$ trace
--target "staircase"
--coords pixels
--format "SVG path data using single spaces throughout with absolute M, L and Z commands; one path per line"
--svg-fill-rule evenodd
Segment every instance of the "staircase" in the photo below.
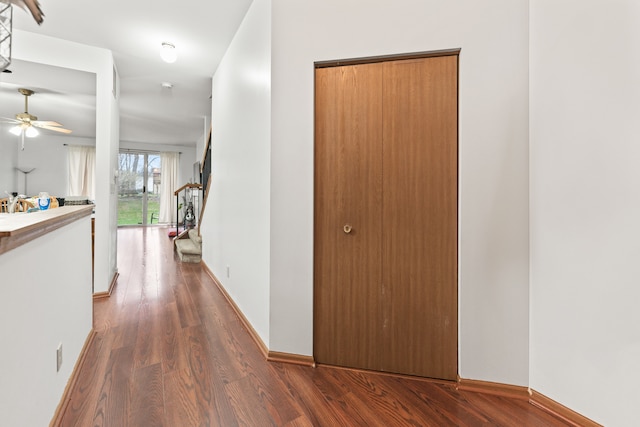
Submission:
M 202 237 L 200 234 L 200 226 L 205 207 L 210 185 L 211 161 L 211 129 L 210 129 L 200 170 L 200 181 L 206 185 L 189 183 L 174 192 L 177 207 L 176 218 L 180 217 L 179 213 L 180 199 L 182 193 L 184 216 L 183 222 L 184 230 L 180 234 L 178 220 L 176 223 L 176 236 L 174 239 L 175 248 L 182 262 L 199 263 L 202 257 Z M 195 198 L 194 192 L 198 192 Z
M 202 238 L 196 229 L 189 229 L 186 234 L 187 238 L 178 238 L 174 241 L 176 250 L 182 262 L 198 263 L 201 261 L 202 249 Z

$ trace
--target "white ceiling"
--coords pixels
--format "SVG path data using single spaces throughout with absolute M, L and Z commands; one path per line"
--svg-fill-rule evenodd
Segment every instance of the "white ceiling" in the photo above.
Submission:
M 180 4 L 175 2 L 142 0 L 131 1 L 117 0 L 106 1 L 40 0 L 45 17 L 43 25 L 38 26 L 27 12 L 14 7 L 13 28 L 112 50 L 120 78 L 120 141 L 195 146 L 205 127 L 205 118 L 211 115 L 211 78 L 252 1 L 248 0 L 201 0 Z M 25 87 L 37 91 L 29 100 L 29 112 L 42 120 L 54 120 L 73 130 L 75 136 L 95 136 L 95 75 L 15 60 L 9 67 L 13 74 L 0 73 L 0 117 L 11 117 L 24 110 L 24 97 L 17 92 L 17 87 Z M 178 60 L 172 64 L 163 63 L 159 55 L 161 43 L 166 41 L 176 45 Z M 172 89 L 162 89 L 161 82 L 169 82 L 174 85 Z

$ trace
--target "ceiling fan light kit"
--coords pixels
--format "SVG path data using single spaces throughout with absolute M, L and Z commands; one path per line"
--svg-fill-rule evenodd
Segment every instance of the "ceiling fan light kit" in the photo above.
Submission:
M 164 61 L 168 63 L 174 63 L 177 59 L 177 54 L 175 46 L 171 43 L 167 42 L 163 42 L 161 46 L 161 48 L 160 55 L 163 60 Z
M 15 115 L 15 119 L 5 118 L 0 118 L 1 123 L 2 122 L 8 123 L 16 125 L 9 130 L 10 133 L 22 137 L 21 145 L 21 149 L 24 150 L 24 136 L 31 138 L 38 136 L 39 134 L 38 128 L 49 130 L 61 133 L 68 134 L 72 132 L 71 130 L 63 128 L 61 124 L 54 121 L 38 121 L 38 117 L 30 114 L 28 111 L 28 98 L 35 93 L 33 90 L 22 88 L 18 89 L 18 91 L 25 96 L 25 109 L 24 113 L 19 113 Z
M 30 126 L 25 129 L 25 135 L 30 138 L 32 138 L 38 136 L 39 134 L 38 130 L 35 127 L 31 126 Z
M 12 30 L 12 11 L 11 2 L 6 2 L 0 0 L 0 71 L 4 71 L 11 63 L 11 52 Z

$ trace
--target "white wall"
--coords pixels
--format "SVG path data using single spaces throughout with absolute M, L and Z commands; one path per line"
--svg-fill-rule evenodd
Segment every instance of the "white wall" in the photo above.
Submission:
M 107 50 L 14 29 L 13 36 L 12 56 L 17 59 L 89 72 L 96 74 L 96 212 L 95 235 L 95 292 L 106 292 L 116 271 L 117 195 L 114 172 L 117 168 L 117 156 L 119 140 L 119 110 L 117 98 L 112 93 L 114 63 L 112 53 Z
M 96 261 L 94 285 L 94 293 L 107 292 L 112 281 L 117 271 L 117 233 L 118 199 L 117 172 L 119 168 L 119 110 L 120 84 L 119 76 L 110 50 L 103 64 L 105 71 L 98 74 L 97 96 L 96 157 L 96 205 L 95 238 L 96 258 L 108 260 L 106 265 L 102 264 L 99 269 Z M 98 245 L 98 237 L 107 237 L 107 244 Z M 102 113 L 105 120 L 99 120 Z M 114 83 L 117 87 L 114 95 Z M 105 208 L 101 211 L 100 206 Z
M 95 146 L 95 139 L 41 134 L 40 137 L 26 140 L 24 150 L 19 150 L 20 142 L 13 141 L 2 148 L 2 163 L 8 160 L 7 165 L 8 177 L 0 180 L 0 193 L 4 194 L 4 190 L 14 191 L 31 196 L 36 195 L 43 190 L 54 196 L 63 197 L 67 196 L 68 180 L 68 164 L 67 149 L 63 144 L 76 145 L 84 145 Z M 36 168 L 27 175 L 27 192 L 25 192 L 25 177 L 22 172 L 15 170 L 16 167 L 23 168 Z
M 442 2 L 434 0 L 406 0 L 395 2 L 366 2 L 273 0 L 272 127 L 271 154 L 271 350 L 312 355 L 313 225 L 313 95 L 314 61 L 455 48 L 461 48 L 460 66 L 460 371 L 461 377 L 523 385 L 528 385 L 528 88 L 528 3 L 508 0 Z
M 265 343 L 269 344 L 269 270 L 270 136 L 270 72 L 271 56 L 270 33 L 271 0 L 255 0 L 249 10 L 213 79 L 212 117 L 213 125 L 212 149 L 213 153 L 212 175 L 213 181 L 203 220 L 203 259 L 223 284 Z
M 640 288 L 637 281 L 640 276 L 640 200 L 637 187 L 640 180 L 640 130 L 637 125 L 640 114 L 640 26 L 640 4 L 635 0 L 531 0 L 531 288 L 531 387 L 606 426 L 637 426 L 637 405 L 640 400 L 638 362 L 640 358 Z
M 0 198 L 7 197 L 5 192 L 10 192 L 17 191 L 17 176 L 14 169 L 17 164 L 17 159 L 19 148 L 19 143 L 12 140 L 13 135 L 9 134 L 10 125 L 5 124 L 0 124 Z
M 0 340 L 2 347 L 0 354 L 0 426 L 47 426 L 53 416 L 76 361 L 92 327 L 91 264 L 91 229 L 90 216 L 81 219 L 10 251 L 0 256 Z M 56 350 L 59 343 L 63 343 L 63 361 L 60 372 L 56 372 Z

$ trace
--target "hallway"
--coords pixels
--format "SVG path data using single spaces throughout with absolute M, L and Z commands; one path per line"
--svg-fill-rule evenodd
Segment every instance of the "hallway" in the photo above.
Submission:
M 94 302 L 94 328 L 96 332 L 62 418 L 61 426 L 151 427 L 237 426 L 566 426 L 562 422 L 523 401 L 469 392 L 458 392 L 454 384 L 321 366 L 314 368 L 266 361 L 212 280 L 200 264 L 178 263 L 166 228 L 159 227 L 118 229 L 118 268 L 120 275 L 112 297 Z

